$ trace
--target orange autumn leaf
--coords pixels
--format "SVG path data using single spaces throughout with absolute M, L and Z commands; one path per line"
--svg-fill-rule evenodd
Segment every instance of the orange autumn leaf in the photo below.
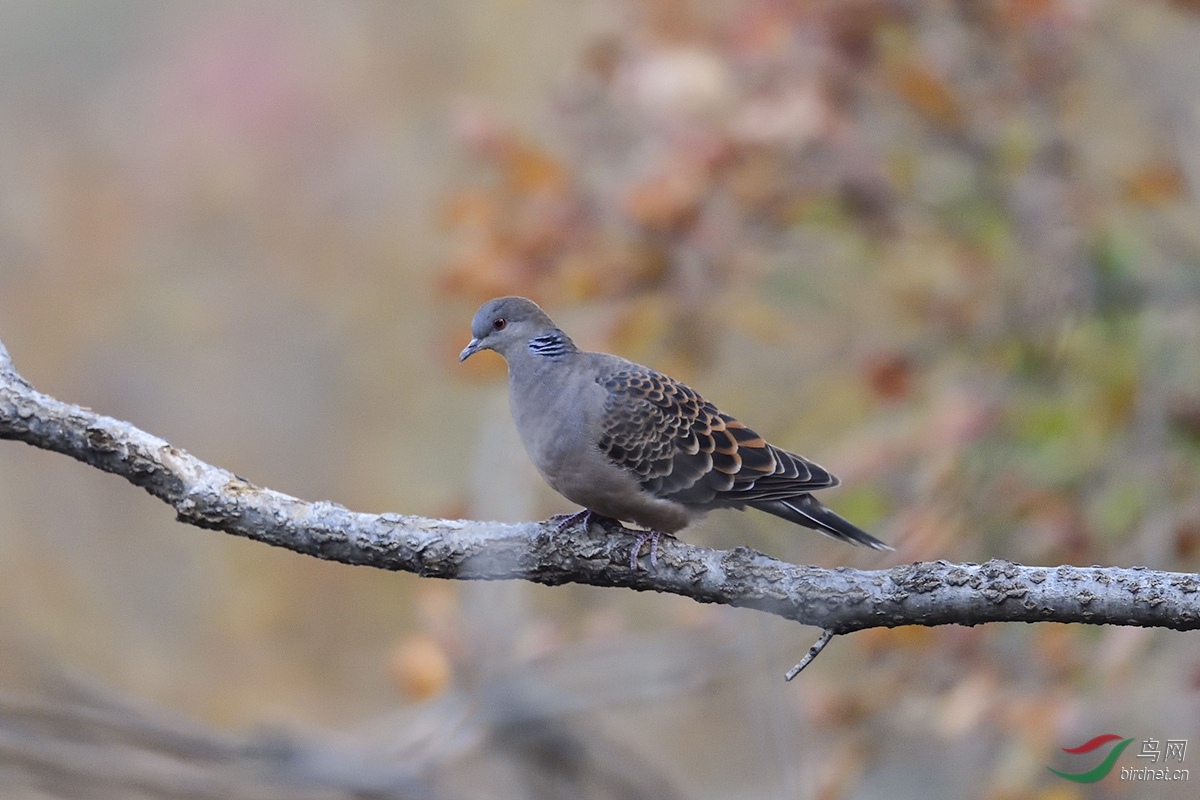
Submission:
M 1177 166 L 1173 164 L 1159 164 L 1145 165 L 1124 181 L 1124 191 L 1127 198 L 1134 202 L 1146 205 L 1156 206 L 1164 204 L 1178 198 L 1184 189 L 1183 178 Z
M 635 185 L 629 193 L 626 206 L 629 214 L 636 222 L 651 230 L 670 231 L 684 227 L 694 219 L 708 187 L 706 177 L 697 169 L 676 168 L 664 174 L 649 179 Z
M 1174 554 L 1180 560 L 1193 559 L 1200 551 L 1200 518 L 1193 517 L 1184 519 L 1177 522 L 1174 529 L 1172 542 Z
M 441 644 L 434 638 L 426 634 L 417 633 L 397 644 L 389 656 L 388 665 L 393 682 L 406 698 L 416 701 L 427 699 L 440 693 L 445 689 L 451 679 L 451 667 L 449 658 Z
M 876 396 L 884 400 L 897 400 L 906 397 L 912 388 L 913 366 L 907 357 L 902 354 L 892 353 L 878 353 L 868 358 L 863 367 L 863 371 L 868 385 Z
M 1055 0 L 1007 0 L 1002 5 L 1001 11 L 1002 19 L 1013 28 L 1023 28 L 1047 18 L 1055 12 Z
M 482 229 L 494 226 L 499 214 L 497 199 L 494 193 L 481 188 L 471 188 L 456 192 L 444 205 L 441 216 L 445 225 L 452 227 L 470 227 Z
M 934 72 L 919 64 L 909 63 L 899 67 L 893 81 L 896 91 L 918 111 L 935 123 L 948 128 L 956 128 L 960 126 L 962 119 L 960 104 L 950 85 Z
M 504 173 L 508 184 L 516 191 L 522 193 L 535 193 L 544 192 L 561 193 L 566 191 L 569 183 L 567 169 L 563 164 L 542 149 L 524 143 L 514 143 L 505 154 Z

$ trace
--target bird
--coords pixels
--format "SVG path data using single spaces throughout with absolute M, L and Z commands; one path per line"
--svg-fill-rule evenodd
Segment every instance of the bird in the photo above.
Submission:
M 773 445 L 682 382 L 650 368 L 611 354 L 581 350 L 534 301 L 520 296 L 502 296 L 483 303 L 471 321 L 471 339 L 459 355 L 459 363 L 482 350 L 493 350 L 507 361 L 510 408 L 517 432 L 534 466 L 553 490 L 584 509 L 561 519 L 558 531 L 578 522 L 632 522 L 640 526 L 629 560 L 633 571 L 644 544 L 649 539 L 651 568 L 655 567 L 659 536 L 671 536 L 700 519 L 710 510 L 755 508 L 848 543 L 884 550 L 894 549 L 830 510 L 810 493 L 838 485 L 838 478 L 809 459 Z

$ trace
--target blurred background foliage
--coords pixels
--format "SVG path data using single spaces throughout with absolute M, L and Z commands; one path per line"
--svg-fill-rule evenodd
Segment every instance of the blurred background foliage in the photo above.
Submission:
M 1102 0 L 663 0 L 367 2 L 56 3 L 0 1 L 0 334 L 22 373 L 41 390 L 131 422 L 261 485 L 362 510 L 517 520 L 569 510 L 531 471 L 510 426 L 499 358 L 454 362 L 476 304 L 499 293 L 533 296 L 584 346 L 618 352 L 678 376 L 773 440 L 827 465 L 845 481 L 827 502 L 898 549 L 886 556 L 848 548 L 762 515 L 715 514 L 685 537 L 712 546 L 748 545 L 789 561 L 874 568 L 931 558 L 1200 569 L 1200 21 L 1197 3 Z M 345 774 L 375 777 L 398 796 L 468 797 L 1065 798 L 1134 796 L 1115 778 L 1087 788 L 1065 783 L 1042 765 L 1070 768 L 1058 750 L 1110 730 L 1141 739 L 1200 735 L 1200 646 L 1189 633 L 1051 625 L 866 631 L 838 641 L 792 685 L 779 679 L 817 634 L 752 612 L 582 587 L 448 584 L 330 564 L 175 524 L 168 509 L 116 479 L 50 454 L 10 443 L 0 448 L 0 787 L 16 796 L 206 796 L 195 773 L 132 785 L 121 731 L 30 712 L 23 699 L 149 709 L 204 727 L 209 755 L 216 739 L 269 726 L 284 763 L 312 768 L 284 785 L 248 782 L 220 797 L 357 796 Z M 66 738 L 109 754 L 107 783 L 72 756 L 49 771 L 39 758 Z M 1187 786 L 1155 785 L 1155 797 L 1195 797 L 1195 775 Z

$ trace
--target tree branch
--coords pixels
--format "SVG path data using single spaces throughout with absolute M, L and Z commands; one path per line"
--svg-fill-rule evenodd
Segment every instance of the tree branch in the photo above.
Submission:
M 824 629 L 830 636 L 879 626 L 963 624 L 1009 621 L 1045 621 L 1127 625 L 1190 630 L 1200 628 L 1200 576 L 1132 568 L 1028 567 L 996 559 L 982 564 L 916 563 L 883 570 L 825 569 L 782 562 L 742 546 L 722 552 L 666 538 L 660 544 L 656 569 L 628 568 L 633 535 L 617 532 L 592 534 L 575 526 L 556 534 L 554 521 L 514 524 L 433 519 L 389 513 L 378 515 L 354 512 L 330 502 L 302 500 L 252 484 L 131 425 L 40 393 L 18 375 L 0 342 L 0 436 L 64 454 L 102 470 L 120 475 L 172 506 L 181 522 L 234 534 L 323 559 L 442 578 L 482 580 L 523 579 L 548 585 L 576 583 L 678 594 L 702 602 L 753 608 Z

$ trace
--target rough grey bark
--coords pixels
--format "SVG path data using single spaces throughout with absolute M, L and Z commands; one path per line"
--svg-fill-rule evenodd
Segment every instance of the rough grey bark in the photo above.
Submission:
M 1200 627 L 1200 575 L 1114 567 L 1029 567 L 997 559 L 980 564 L 916 563 L 883 570 L 825 569 L 782 562 L 745 547 L 720 552 L 671 539 L 661 541 L 656 569 L 629 569 L 629 550 L 635 538 L 628 533 L 587 531 L 574 527 L 556 534 L 554 521 L 512 524 L 359 513 L 329 502 L 302 500 L 253 484 L 129 424 L 41 394 L 19 376 L 0 343 L 0 436 L 64 454 L 127 479 L 172 506 L 181 522 L 234 534 L 324 559 L 442 578 L 487 580 L 522 579 L 553 586 L 569 582 L 680 594 L 698 601 L 759 609 L 836 634 L 879 626 L 963 624 L 1009 621 L 1048 621 L 1195 629 Z

